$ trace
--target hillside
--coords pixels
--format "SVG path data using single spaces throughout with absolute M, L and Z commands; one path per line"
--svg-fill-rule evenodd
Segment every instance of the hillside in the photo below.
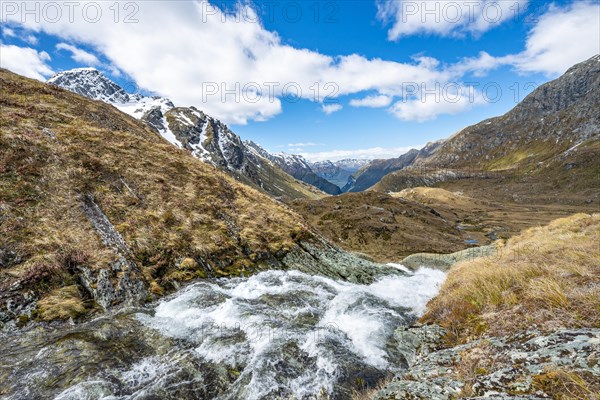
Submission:
M 295 200 L 289 204 L 324 236 L 346 250 L 363 253 L 381 262 L 399 262 L 402 258 L 415 253 L 449 253 L 475 246 L 487 245 L 498 239 L 507 239 L 529 228 L 546 224 L 555 219 L 579 212 L 593 212 L 598 209 L 592 204 L 580 205 L 558 204 L 523 204 L 512 201 L 491 200 L 485 196 L 471 197 L 461 192 L 453 192 L 439 188 L 417 187 L 386 194 L 374 191 L 347 193 L 334 197 L 328 197 L 318 200 Z
M 314 187 L 323 182 L 309 182 L 305 184 L 291 176 L 276 163 L 271 163 L 269 159 L 258 153 L 244 142 L 222 122 L 207 115 L 194 107 L 176 107 L 170 100 L 156 96 L 152 97 L 129 93 L 94 68 L 80 68 L 58 73 L 47 82 L 95 100 L 100 100 L 109 104 L 128 114 L 145 122 L 173 145 L 191 151 L 194 156 L 215 166 L 239 180 L 266 192 L 275 197 L 286 199 L 301 198 L 319 198 L 325 194 Z
M 304 200 L 296 200 L 290 203 L 291 207 L 306 218 L 309 223 L 332 242 L 347 250 L 363 253 L 379 261 L 395 262 L 412 253 L 421 252 L 447 253 L 460 250 L 468 246 L 464 240 L 468 237 L 456 227 L 460 219 L 447 207 L 439 207 L 433 208 L 415 201 L 397 198 L 384 194 L 373 192 L 363 193 L 349 193 L 334 197 L 327 197 L 316 201 Z
M 397 158 L 395 158 L 384 160 L 374 160 L 364 166 L 352 175 L 346 185 L 341 189 L 345 192 L 358 192 L 365 191 L 378 182 L 386 175 L 390 173 L 404 168 L 412 164 L 419 153 L 418 150 L 413 149 Z
M 15 320 L 25 323 L 30 318 L 49 320 L 73 317 L 118 304 L 140 304 L 181 287 L 179 283 L 198 278 L 247 275 L 268 268 L 294 268 L 308 272 L 340 277 L 353 281 L 368 281 L 386 268 L 351 257 L 333 247 L 313 233 L 298 215 L 270 197 L 233 179 L 216 168 L 193 157 L 189 151 L 176 148 L 143 123 L 100 101 L 94 101 L 59 88 L 0 70 L 1 95 L 0 136 L 0 298 L 0 323 Z
M 307 161 L 302 156 L 283 153 L 270 153 L 259 145 L 251 141 L 245 141 L 244 144 L 249 148 L 253 149 L 262 157 L 270 161 L 282 170 L 293 177 L 314 187 L 330 195 L 336 195 L 341 193 L 340 188 L 331 182 L 317 175 Z
M 595 400 L 600 392 L 600 381 L 597 368 L 599 331 L 600 285 L 600 252 L 597 245 L 600 232 L 600 214 L 577 214 L 566 218 L 558 219 L 545 226 L 530 229 L 499 245 L 492 255 L 465 261 L 454 266 L 436 298 L 430 301 L 421 322 L 428 325 L 397 329 L 395 335 L 404 341 L 401 350 L 411 366 L 408 370 L 398 374 L 389 382 L 357 399 L 422 398 L 487 398 L 493 392 L 496 398 L 559 399 L 578 399 Z
M 356 196 L 345 194 L 334 200 L 296 201 L 293 206 L 327 237 L 350 250 L 363 252 L 380 260 L 394 261 L 408 254 L 405 243 L 410 242 L 410 252 L 443 253 L 474 245 L 484 245 L 497 238 L 509 238 L 524 229 L 547 223 L 557 218 L 579 212 L 593 212 L 598 210 L 600 197 L 600 113 L 600 56 L 570 68 L 563 76 L 536 89 L 516 107 L 503 116 L 484 121 L 461 131 L 448 139 L 431 143 L 419 151 L 413 150 L 396 159 L 372 161 L 353 175 L 357 180 L 344 190 L 369 190 Z M 429 207 L 441 216 L 442 226 L 453 227 L 449 231 L 455 242 L 442 241 L 435 235 L 428 235 L 426 240 L 407 240 L 406 233 L 395 236 L 387 243 L 381 240 L 381 231 L 400 229 L 404 232 L 427 231 L 428 225 L 439 227 L 436 221 L 415 220 L 402 222 L 394 228 L 365 214 L 369 208 L 386 210 L 390 201 L 381 202 L 382 198 L 367 192 L 387 193 L 394 197 Z M 362 229 L 358 221 L 375 221 L 368 229 Z M 393 215 L 404 209 L 406 203 L 396 203 Z M 352 208 L 344 211 L 339 206 L 345 202 L 352 204 Z M 347 236 L 361 239 L 339 240 Z M 396 170 L 384 176 L 385 171 Z
M 504 198 L 514 197 L 516 201 L 557 202 L 583 204 L 598 201 L 600 165 L 597 158 L 600 148 L 600 55 L 572 67 L 562 76 L 537 88 L 512 110 L 502 116 L 489 119 L 464 129 L 450 138 L 440 143 L 438 148 L 427 154 L 419 154 L 411 166 L 386 176 L 372 189 L 383 192 L 397 192 L 407 187 L 439 185 L 446 188 L 469 191 L 470 194 Z

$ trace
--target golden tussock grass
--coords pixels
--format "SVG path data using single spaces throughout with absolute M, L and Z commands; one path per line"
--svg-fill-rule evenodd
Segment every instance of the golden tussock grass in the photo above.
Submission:
M 76 285 L 69 286 L 58 288 L 54 290 L 38 301 L 38 311 L 39 315 L 42 320 L 49 320 L 74 318 L 85 312 L 86 308 Z
M 449 344 L 466 341 L 470 338 L 485 333 L 503 335 L 529 328 L 552 329 L 560 327 L 600 327 L 600 214 L 577 214 L 570 217 L 556 220 L 544 227 L 532 228 L 509 240 L 499 247 L 496 256 L 476 259 L 459 264 L 452 269 L 438 296 L 429 303 L 422 321 L 437 323 L 449 329 Z
M 226 273 L 239 274 L 240 260 L 246 260 L 249 271 L 261 267 L 261 257 L 268 253 L 281 254 L 292 247 L 299 238 L 312 235 L 299 216 L 272 198 L 241 183 L 166 142 L 142 123 L 103 103 L 87 99 L 64 90 L 0 70 L 0 107 L 0 238 L 0 249 L 18 255 L 0 271 L 0 290 L 28 276 L 32 278 L 29 287 L 44 296 L 58 287 L 73 284 L 59 279 L 43 285 L 44 279 L 32 279 L 52 272 L 49 265 L 61 265 L 60 255 L 67 249 L 88 254 L 79 264 L 93 270 L 106 268 L 120 256 L 104 245 L 83 211 L 82 198 L 90 195 L 124 239 L 131 251 L 130 257 L 140 268 L 153 293 L 159 295 L 170 281 L 206 277 L 202 261 Z M 179 270 L 176 263 L 185 258 L 200 261 Z

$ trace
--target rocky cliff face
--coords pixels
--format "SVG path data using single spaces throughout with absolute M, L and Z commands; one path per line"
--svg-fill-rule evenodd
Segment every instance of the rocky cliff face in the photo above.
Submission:
M 269 153 L 261 154 L 246 144 L 222 122 L 205 114 L 194 107 L 177 107 L 168 99 L 156 96 L 152 97 L 129 93 L 92 67 L 61 72 L 47 81 L 52 84 L 95 100 L 99 100 L 110 104 L 122 111 L 145 122 L 172 144 L 191 151 L 194 156 L 223 170 L 246 183 L 253 185 L 276 197 L 289 198 L 316 198 L 321 196 L 320 187 L 332 194 L 337 194 L 339 189 L 316 176 L 310 170 L 298 170 L 278 161 L 278 157 L 272 157 Z M 303 184 L 295 178 L 308 184 Z

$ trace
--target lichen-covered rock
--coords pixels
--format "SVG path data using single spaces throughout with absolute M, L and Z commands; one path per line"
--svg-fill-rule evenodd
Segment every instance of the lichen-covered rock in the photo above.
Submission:
M 591 377 L 600 383 L 600 329 L 563 329 L 547 334 L 537 331 L 530 331 L 507 337 L 488 337 L 455 347 L 437 350 L 443 331 L 439 327 L 425 326 L 400 329 L 394 334 L 401 344 L 400 352 L 406 357 L 409 364 L 408 370 L 396 375 L 392 382 L 373 396 L 376 400 L 401 399 L 425 399 L 448 400 L 457 395 L 468 385 L 472 399 L 533 400 L 553 398 L 549 394 L 534 385 L 534 379 L 544 373 L 559 370 Z M 476 359 L 478 363 L 472 369 L 475 376 L 469 376 L 465 369 L 465 359 Z M 478 354 L 480 358 L 473 358 L 473 354 Z

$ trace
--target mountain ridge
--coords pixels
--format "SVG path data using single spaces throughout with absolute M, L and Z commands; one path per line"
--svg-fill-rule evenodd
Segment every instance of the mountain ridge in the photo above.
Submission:
M 265 191 L 275 197 L 287 199 L 300 198 L 317 198 L 323 195 L 319 189 L 295 179 L 275 163 L 270 162 L 263 156 L 250 149 L 227 125 L 216 119 L 211 117 L 194 107 L 176 107 L 170 100 L 157 96 L 151 97 L 128 93 L 97 70 L 93 68 L 81 68 L 58 73 L 46 82 L 92 99 L 105 102 L 130 115 L 145 122 L 173 145 L 187 150 L 201 160 L 222 169 L 239 180 Z

